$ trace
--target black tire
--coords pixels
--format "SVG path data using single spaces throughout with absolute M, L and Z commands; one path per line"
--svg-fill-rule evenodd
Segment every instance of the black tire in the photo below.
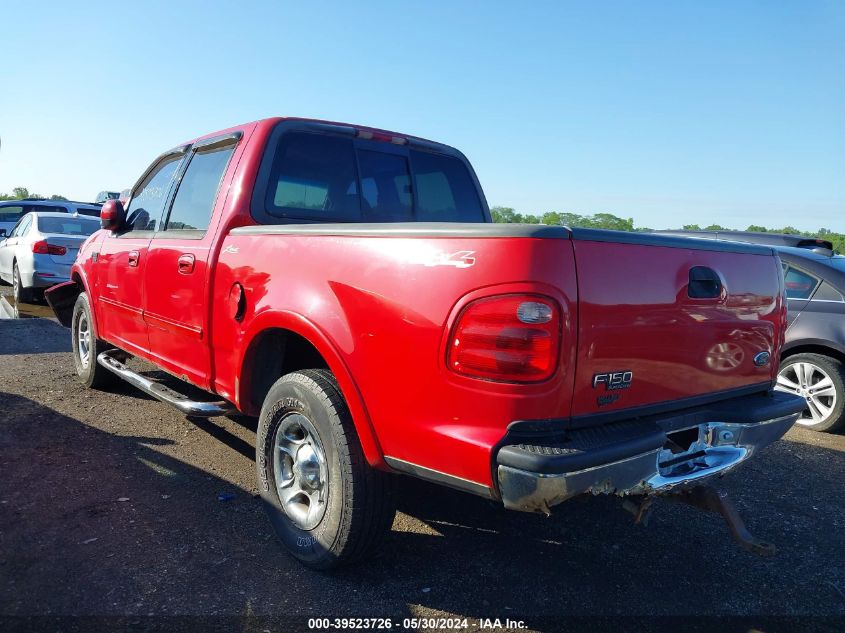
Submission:
M 13 294 L 16 303 L 30 303 L 33 299 L 33 289 L 24 287 L 20 275 L 16 261 L 13 265 Z
M 256 443 L 256 464 L 259 493 L 277 536 L 291 554 L 308 567 L 323 570 L 357 562 L 373 554 L 391 528 L 396 511 L 393 476 L 370 467 L 366 461 L 347 406 L 331 372 L 323 369 L 309 369 L 288 374 L 276 381 L 266 396 L 259 419 Z M 296 424 L 303 416 L 309 424 L 311 431 L 316 433 L 325 468 L 326 490 L 319 522 L 309 528 L 302 528 L 285 510 L 276 485 L 275 469 L 283 467 L 284 455 L 276 449 L 277 433 L 282 425 Z M 297 482 L 296 465 L 288 469 L 289 481 Z M 311 446 L 307 433 L 304 440 L 297 440 Z
M 780 377 L 787 377 L 791 383 L 797 383 L 798 375 L 795 366 L 802 364 L 805 368 L 809 366 L 815 367 L 819 373 L 815 373 L 810 383 L 816 378 L 823 377 L 821 372 L 830 378 L 835 394 L 832 402 L 826 398 L 825 403 L 831 404 L 829 414 L 819 421 L 813 421 L 809 402 L 807 408 L 798 423 L 809 429 L 822 432 L 835 432 L 845 428 L 845 365 L 837 359 L 820 354 L 810 353 L 800 353 L 788 357 L 782 361 L 779 373 L 779 389 L 795 393 L 803 394 L 785 385 Z
M 104 389 L 117 383 L 119 377 L 97 363 L 96 359 L 99 354 L 113 348 L 97 337 L 87 294 L 83 291 L 78 297 L 74 306 L 71 325 L 73 359 L 77 374 L 82 382 L 89 388 Z M 83 352 L 80 336 L 80 327 L 87 327 L 89 333 L 88 341 L 87 358 Z

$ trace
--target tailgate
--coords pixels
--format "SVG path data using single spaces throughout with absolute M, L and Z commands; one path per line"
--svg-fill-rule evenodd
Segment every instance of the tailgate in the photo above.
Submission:
M 681 408 L 712 397 L 735 395 L 739 389 L 767 388 L 774 376 L 781 340 L 784 315 L 780 261 L 768 247 L 646 234 L 627 234 L 585 229 L 572 230 L 578 280 L 579 316 L 577 363 L 572 417 L 636 408 L 658 405 Z

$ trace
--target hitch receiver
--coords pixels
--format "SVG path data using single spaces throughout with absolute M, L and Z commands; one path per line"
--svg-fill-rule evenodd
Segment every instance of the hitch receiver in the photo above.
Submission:
M 726 493 L 711 486 L 702 485 L 671 495 L 667 495 L 668 499 L 684 503 L 706 511 L 721 515 L 728 526 L 735 540 L 746 549 L 760 556 L 772 556 L 776 551 L 776 547 L 772 544 L 758 539 L 749 533 L 742 519 Z

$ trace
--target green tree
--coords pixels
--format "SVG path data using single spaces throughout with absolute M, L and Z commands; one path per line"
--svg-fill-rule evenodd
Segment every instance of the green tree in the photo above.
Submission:
M 13 190 L 14 199 L 22 199 L 26 198 L 31 197 L 30 193 L 28 189 L 24 187 L 15 187 Z
M 768 229 L 765 227 L 757 225 L 751 225 L 745 230 L 752 232 L 768 232 Z
M 688 231 L 697 231 L 701 230 L 701 227 L 697 224 L 686 224 L 688 225 L 683 225 L 683 230 Z
M 717 224 L 712 224 L 708 226 L 703 230 L 717 231 L 722 230 L 728 230 L 727 228 Z
M 69 200 L 65 197 L 60 195 L 54 194 L 52 195 L 51 195 L 49 199 L 52 200 L 61 201 L 65 201 Z

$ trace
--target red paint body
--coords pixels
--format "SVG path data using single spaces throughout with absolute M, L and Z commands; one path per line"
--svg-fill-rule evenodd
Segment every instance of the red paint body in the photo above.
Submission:
M 560 418 L 562 426 L 571 417 L 668 401 L 772 381 L 776 366 L 755 367 L 750 358 L 763 349 L 778 358 L 784 315 L 779 261 L 773 256 L 577 240 L 522 237 L 399 237 L 318 234 L 238 235 L 232 229 L 255 224 L 249 206 L 268 136 L 279 118 L 227 130 L 242 133 L 219 190 L 209 228 L 202 239 L 180 240 L 160 234 L 139 238 L 98 231 L 81 250 L 73 273 L 92 298 L 98 336 L 234 403 L 242 412 L 256 416 L 262 403 L 251 402 L 253 341 L 270 327 L 297 332 L 315 347 L 339 380 L 370 464 L 386 469 L 385 455 L 492 487 L 491 454 L 513 420 Z M 552 378 L 535 384 L 507 384 L 462 376 L 446 367 L 447 348 L 455 318 L 466 304 L 478 298 L 509 293 L 540 294 L 557 302 L 561 317 L 559 360 Z M 686 298 L 687 272 L 692 265 L 713 267 L 726 281 L 726 293 L 718 301 Z M 632 370 L 634 381 L 607 410 L 599 407 L 592 381 L 595 373 Z M 425 265 L 439 256 L 474 250 L 471 266 Z M 240 291 L 242 285 L 245 309 L 240 320 L 235 319 Z M 191 255 L 192 270 L 186 274 L 184 256 Z

